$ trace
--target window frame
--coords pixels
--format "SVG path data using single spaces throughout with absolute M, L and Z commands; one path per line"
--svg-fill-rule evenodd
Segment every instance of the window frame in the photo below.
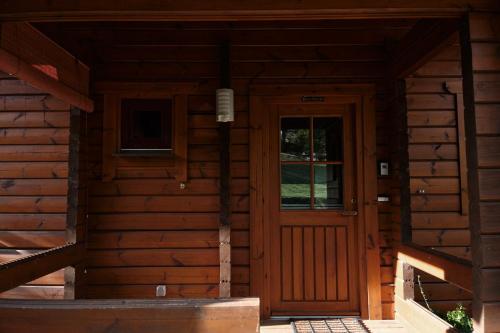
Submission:
M 168 175 L 174 176 L 179 182 L 187 182 L 187 170 L 188 102 L 188 95 L 197 88 L 197 84 L 191 83 L 146 83 L 124 82 L 101 82 L 96 84 L 96 92 L 103 95 L 104 101 L 103 128 L 102 181 L 112 181 L 116 176 L 117 169 L 121 167 L 135 167 L 143 169 L 160 167 L 165 169 Z M 121 150 L 121 107 L 123 99 L 171 99 L 172 130 L 171 151 L 165 150 L 157 151 L 150 149 L 126 152 Z

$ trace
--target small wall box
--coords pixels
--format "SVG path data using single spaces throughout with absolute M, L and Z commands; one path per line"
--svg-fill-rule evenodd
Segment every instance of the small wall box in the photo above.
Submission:
M 385 161 L 379 161 L 378 164 L 378 172 L 379 176 L 388 176 L 390 175 L 389 170 L 389 162 Z

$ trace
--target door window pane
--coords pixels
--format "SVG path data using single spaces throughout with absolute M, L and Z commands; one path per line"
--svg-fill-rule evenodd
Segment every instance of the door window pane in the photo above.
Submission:
M 310 177 L 310 166 L 307 164 L 283 164 L 281 167 L 281 207 L 285 209 L 309 209 L 310 207 L 311 196 Z
M 310 160 L 310 122 L 309 118 L 283 118 L 281 121 L 281 161 L 291 161 Z
M 342 118 L 338 117 L 316 117 L 313 121 L 314 161 L 343 161 L 343 137 Z
M 343 197 L 342 166 L 340 165 L 314 164 L 314 205 L 316 209 L 339 209 L 343 208 Z

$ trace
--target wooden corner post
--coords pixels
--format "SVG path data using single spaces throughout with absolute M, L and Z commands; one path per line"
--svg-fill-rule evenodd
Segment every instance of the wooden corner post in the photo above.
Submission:
M 231 126 L 231 122 L 221 122 L 219 125 L 220 149 L 220 208 L 219 231 L 219 247 L 220 269 L 219 297 L 226 298 L 231 296 L 231 244 L 230 240 L 231 228 L 230 224 L 231 206 L 231 193 L 230 189 L 231 183 L 231 158 L 230 154 L 231 144 L 230 130 Z M 226 42 L 221 45 L 220 62 L 221 88 L 230 88 L 231 83 L 230 62 L 230 44 Z
M 68 243 L 84 244 L 86 237 L 87 220 L 86 203 L 87 196 L 86 187 L 86 113 L 78 108 L 72 107 L 70 113 L 70 132 L 69 145 L 68 178 L 67 213 L 66 224 L 66 238 Z M 64 277 L 65 281 L 64 292 L 64 297 L 69 299 L 82 298 L 84 293 L 83 287 L 84 283 L 84 267 L 81 261 L 73 266 L 65 268 Z

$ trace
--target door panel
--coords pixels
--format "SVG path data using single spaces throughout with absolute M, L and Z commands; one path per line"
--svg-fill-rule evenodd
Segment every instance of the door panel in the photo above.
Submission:
M 357 216 L 352 214 L 356 210 L 355 187 L 354 134 L 352 118 L 354 112 L 353 104 L 308 105 L 283 103 L 270 108 L 269 182 L 271 259 L 271 312 L 276 315 L 335 315 L 359 313 L 356 242 Z

